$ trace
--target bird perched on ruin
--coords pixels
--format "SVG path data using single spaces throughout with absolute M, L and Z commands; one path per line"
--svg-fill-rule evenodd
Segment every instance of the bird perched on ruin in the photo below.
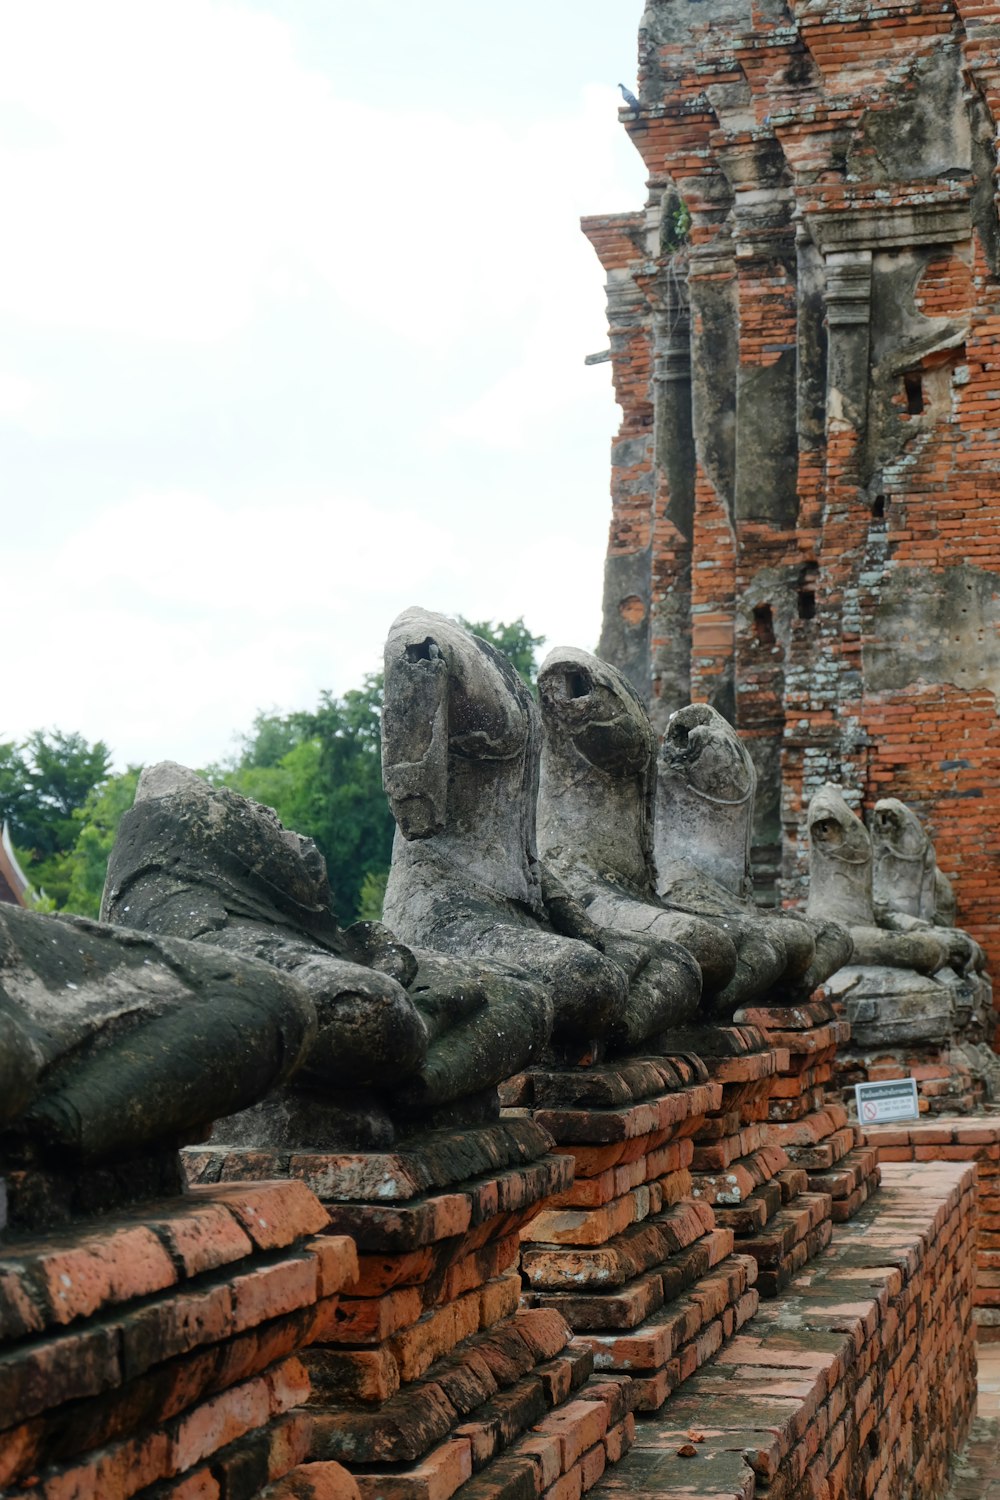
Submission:
M 620 83 L 618 85 L 626 105 L 636 111 L 640 110 L 640 101 L 624 84 Z

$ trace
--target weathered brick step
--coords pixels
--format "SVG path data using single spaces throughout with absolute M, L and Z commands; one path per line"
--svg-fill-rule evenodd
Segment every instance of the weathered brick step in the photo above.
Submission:
M 610 1065 L 552 1070 L 536 1069 L 516 1076 L 500 1086 L 501 1103 L 506 1107 L 622 1108 L 668 1093 L 675 1093 L 709 1081 L 706 1067 L 698 1056 L 637 1058 Z
M 236 1479 L 249 1453 L 275 1454 L 274 1475 L 287 1471 L 307 1456 L 310 1426 L 306 1413 L 292 1409 L 301 1406 L 308 1396 L 308 1379 L 300 1360 L 291 1357 L 164 1420 L 134 1436 L 118 1437 L 53 1469 L 31 1469 L 21 1488 L 4 1488 L 5 1500 L 55 1500 L 55 1496 L 106 1497 L 127 1500 L 150 1487 L 184 1475 L 184 1483 L 205 1459 L 212 1457 L 211 1469 L 230 1470 Z
M 566 1368 L 564 1379 L 537 1380 L 530 1398 L 525 1384 L 481 1409 L 416 1463 L 386 1470 L 351 1466 L 362 1500 L 447 1500 L 460 1489 L 464 1500 L 536 1500 L 537 1496 L 579 1494 L 591 1488 L 602 1476 L 608 1463 L 616 1463 L 629 1448 L 636 1429 L 630 1408 L 636 1393 L 629 1382 L 588 1378 L 589 1361 L 577 1357 L 560 1361 Z
M 543 1248 L 529 1243 L 523 1247 L 521 1270 L 533 1290 L 561 1291 L 569 1287 L 580 1289 L 619 1288 L 634 1277 L 668 1260 L 670 1256 L 716 1226 L 711 1207 L 686 1197 L 665 1212 L 629 1228 L 603 1245 L 593 1247 Z
M 638 1186 L 686 1170 L 690 1165 L 694 1149 L 692 1140 L 682 1139 L 669 1142 L 645 1153 L 633 1161 L 607 1168 L 594 1177 L 577 1176 L 569 1188 L 549 1199 L 545 1208 L 594 1208 L 608 1203 Z
M 637 1277 L 617 1291 L 528 1292 L 527 1297 L 531 1304 L 557 1310 L 576 1331 L 603 1331 L 635 1328 L 691 1286 L 732 1252 L 734 1240 L 730 1230 L 720 1228 L 709 1232 L 653 1270 Z
M 791 1031 L 809 1031 L 838 1019 L 837 1011 L 829 1000 L 821 1000 L 785 1007 L 748 1006 L 735 1013 L 734 1020 L 755 1026 L 768 1035 L 774 1030 Z
M 737 1236 L 750 1235 L 764 1228 L 780 1207 L 783 1200 L 780 1185 L 775 1179 L 756 1188 L 741 1204 L 728 1207 L 716 1205 L 715 1210 L 716 1219 L 719 1225 L 731 1229 Z
M 877 1169 L 878 1153 L 875 1147 L 856 1147 L 841 1158 L 835 1167 L 828 1170 L 815 1170 L 808 1173 L 812 1190 L 829 1193 L 835 1201 L 848 1198 L 861 1184 L 872 1176 Z
M 390 1151 L 335 1152 L 317 1151 L 227 1151 L 211 1146 L 189 1148 L 184 1152 L 185 1167 L 193 1181 L 205 1182 L 257 1181 L 273 1177 L 303 1181 L 323 1202 L 406 1201 L 479 1178 L 490 1178 L 508 1169 L 536 1162 L 552 1148 L 543 1130 L 529 1118 L 519 1116 L 461 1129 L 430 1132 Z
M 788 1144 L 785 1148 L 792 1162 L 809 1170 L 831 1168 L 843 1159 L 855 1146 L 855 1132 L 853 1127 L 847 1127 L 836 1131 L 818 1144 L 808 1145 Z M 775 1125 L 772 1129 L 781 1129 Z
M 605 1244 L 630 1226 L 662 1212 L 689 1194 L 691 1187 L 691 1174 L 687 1170 L 671 1172 L 661 1179 L 644 1183 L 603 1205 L 589 1209 L 564 1207 L 545 1209 L 526 1226 L 521 1236 L 534 1244 L 561 1245 L 587 1247 Z
M 789 1167 L 789 1158 L 782 1146 L 768 1144 L 745 1157 L 734 1160 L 723 1172 L 693 1174 L 694 1195 L 713 1205 L 735 1205 L 741 1203 L 764 1184 Z
M 718 1109 L 721 1104 L 721 1092 L 716 1083 L 696 1085 L 633 1105 L 616 1108 L 536 1108 L 534 1120 L 548 1130 L 560 1146 L 572 1144 L 607 1145 L 663 1131 L 680 1134 L 688 1122 L 700 1122 L 700 1117 Z
M 752 1255 L 760 1268 L 775 1267 L 783 1261 L 797 1243 L 824 1221 L 830 1221 L 832 1201 L 827 1194 L 811 1193 L 801 1195 L 794 1203 L 779 1209 L 760 1233 L 740 1237 L 736 1246 L 740 1253 Z
M 440 1241 L 483 1229 L 486 1237 L 503 1237 L 518 1227 L 513 1221 L 519 1216 L 522 1223 L 532 1216 L 539 1201 L 565 1189 L 571 1180 L 572 1164 L 566 1156 L 552 1154 L 518 1168 L 464 1184 L 452 1191 L 399 1203 L 326 1203 L 332 1229 L 351 1234 L 361 1252 L 403 1253 Z
M 329 1219 L 311 1193 L 300 1183 L 260 1182 L 253 1185 L 196 1188 L 186 1197 L 148 1205 L 142 1213 L 117 1215 L 112 1223 L 77 1224 L 73 1230 L 19 1244 L 16 1250 L 0 1247 L 0 1338 L 5 1342 L 64 1327 L 138 1298 L 166 1292 L 204 1274 L 261 1253 L 279 1250 L 326 1228 Z
M 733 1254 L 698 1282 L 635 1329 L 607 1334 L 580 1333 L 577 1339 L 594 1353 L 595 1369 L 631 1373 L 641 1392 L 636 1410 L 654 1410 L 756 1310 L 758 1298 L 754 1286 L 757 1274 L 756 1262 L 751 1258 Z
M 388 1400 L 406 1383 L 422 1377 L 433 1363 L 472 1335 L 492 1327 L 515 1312 L 520 1298 L 520 1275 L 516 1269 L 430 1312 L 378 1343 L 353 1347 L 339 1343 L 317 1343 L 304 1354 L 318 1399 L 373 1404 Z
M 562 1318 L 550 1310 L 523 1309 L 501 1325 L 475 1335 L 431 1366 L 426 1375 L 410 1383 L 378 1407 L 335 1407 L 327 1411 L 318 1397 L 311 1402 L 315 1416 L 314 1455 L 354 1465 L 418 1462 L 462 1422 L 508 1391 L 541 1387 L 550 1407 L 584 1382 L 592 1372 L 593 1363 L 590 1351 L 568 1347 L 572 1333 Z
M 795 1275 L 832 1241 L 833 1219 L 825 1219 L 794 1245 L 777 1266 L 761 1266 L 758 1278 L 758 1291 L 762 1297 L 776 1297 L 790 1284 Z

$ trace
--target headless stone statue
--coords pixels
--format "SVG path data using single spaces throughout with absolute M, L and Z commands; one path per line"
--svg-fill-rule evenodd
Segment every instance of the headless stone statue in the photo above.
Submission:
M 849 928 L 854 944 L 854 958 L 831 979 L 831 988 L 848 997 L 848 1017 L 852 1022 L 854 1042 L 860 1045 L 917 1041 L 939 1043 L 949 1040 L 955 1029 L 954 1003 L 948 988 L 931 977 L 948 963 L 948 941 L 933 930 L 891 931 L 876 925 L 873 896 L 872 843 L 865 826 L 847 805 L 839 788 L 828 784 L 813 796 L 807 818 L 810 847 L 808 912 L 824 913 Z
M 958 973 L 981 972 L 985 967 L 985 956 L 977 943 L 954 924 L 954 896 L 947 878 L 939 875 L 934 846 L 916 815 L 896 798 L 885 798 L 875 804 L 871 830 L 873 853 L 873 896 L 875 915 L 879 925 L 893 931 L 908 932 L 931 930 L 949 944 L 948 962 Z M 939 913 L 939 897 L 950 912 L 950 919 Z
M 658 895 L 667 905 L 712 920 L 732 939 L 737 951 L 737 970 L 715 1002 L 719 1016 L 765 998 L 772 1004 L 790 1004 L 803 999 L 851 956 L 850 938 L 830 912 L 803 919 L 795 913 L 763 912 L 754 905 L 750 861 L 750 842 L 756 772 L 745 746 L 725 719 L 708 705 L 690 705 L 671 716 L 662 744 L 658 765 L 654 843 Z
M 653 809 L 655 778 L 655 740 L 646 710 L 631 685 L 618 670 L 586 652 L 560 647 L 547 656 L 539 675 L 543 731 L 538 817 L 539 849 L 546 866 L 554 870 L 599 926 L 660 947 L 665 963 L 673 962 L 677 944 L 695 957 L 701 969 L 705 1010 L 734 976 L 737 960 L 736 947 L 720 926 L 688 912 L 670 909 L 656 896 L 652 849 Z M 700 1002 L 694 986 L 678 996 L 675 984 L 672 1008 L 663 1023 L 691 1020 Z
M 538 866 L 535 835 L 539 745 L 538 710 L 507 658 L 445 617 L 413 607 L 395 620 L 386 643 L 382 777 L 398 825 L 384 908 L 385 921 L 405 940 L 451 954 L 473 954 L 512 966 L 543 984 L 553 1003 L 553 1044 L 566 1059 L 593 1056 L 610 1043 L 627 1044 L 645 1031 L 648 994 L 631 994 L 628 973 L 601 950 L 602 936 L 571 896 Z M 636 949 L 628 956 L 636 971 L 648 969 L 648 956 Z
M 316 1034 L 291 1085 L 241 1120 L 227 1122 L 225 1139 L 249 1146 L 390 1144 L 401 1120 L 428 1123 L 428 1114 L 489 1089 L 540 1052 L 552 1015 L 542 990 L 471 960 L 443 960 L 440 955 L 413 953 L 380 924 L 361 923 L 343 930 L 334 918 L 324 860 L 313 842 L 285 829 L 272 811 L 226 788 L 214 788 L 185 768 L 165 762 L 142 773 L 133 809 L 123 818 L 109 865 L 103 909 L 110 919 L 155 932 L 176 934 L 266 962 L 280 974 L 292 975 L 311 997 L 319 1017 Z
M 929 932 L 947 942 L 948 963 L 934 974 L 937 982 L 950 987 L 955 1009 L 955 1034 L 952 1046 L 962 1048 L 971 1073 L 982 1081 L 987 1098 L 994 1099 L 1000 1094 L 1000 1062 L 991 1048 L 996 1026 L 991 982 L 985 971 L 986 959 L 981 947 L 957 925 L 954 894 L 947 878 L 938 870 L 934 846 L 916 815 L 899 800 L 890 797 L 876 802 L 872 823 L 874 909 L 879 925 L 893 932 Z
M 293 1073 L 317 1031 L 315 1010 L 305 989 L 292 978 L 259 964 L 171 938 L 123 931 L 81 918 L 48 917 L 0 905 L 0 1175 L 11 1173 L 13 1222 L 48 1221 L 125 1199 L 178 1189 L 177 1146 L 202 1137 L 216 1118 L 251 1105 Z

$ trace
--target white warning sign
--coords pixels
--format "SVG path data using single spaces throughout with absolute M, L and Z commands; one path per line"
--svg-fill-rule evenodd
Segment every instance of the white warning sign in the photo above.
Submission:
M 858 1119 L 863 1126 L 895 1121 L 920 1119 L 916 1080 L 906 1079 L 856 1084 L 855 1089 Z

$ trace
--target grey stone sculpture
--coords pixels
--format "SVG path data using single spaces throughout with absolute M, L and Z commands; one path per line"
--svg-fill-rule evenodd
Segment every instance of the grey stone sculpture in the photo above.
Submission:
M 851 939 L 833 912 L 811 913 L 805 918 L 795 913 L 761 911 L 754 903 L 750 863 L 750 838 L 756 775 L 751 758 L 734 729 L 709 705 L 693 704 L 672 715 L 663 738 L 657 769 L 654 851 L 659 896 L 667 905 L 714 921 L 737 946 L 737 970 L 716 1001 L 719 1015 L 766 998 L 770 1004 L 790 1004 L 803 999 L 851 956 Z
M 386 922 L 405 940 L 451 954 L 472 953 L 510 965 L 543 984 L 554 1005 L 553 1046 L 563 1060 L 582 1060 L 608 1048 L 633 1048 L 689 1007 L 701 981 L 696 962 L 682 950 L 663 952 L 597 927 L 554 874 L 540 865 L 535 847 L 540 728 L 535 702 L 505 657 L 446 618 L 414 607 L 395 620 L 386 644 L 383 732 L 383 779 L 398 826 L 384 909 Z
M 249 1145 L 388 1144 L 403 1120 L 427 1124 L 429 1114 L 472 1096 L 481 1096 L 540 1052 L 551 1022 L 551 1006 L 540 987 L 471 959 L 454 960 L 410 950 L 380 924 L 360 923 L 344 930 L 334 916 L 324 861 L 313 841 L 284 829 L 274 812 L 226 788 L 214 788 L 184 767 L 165 762 L 142 773 L 134 807 L 123 818 L 109 865 L 103 910 L 110 919 L 157 933 L 175 934 L 268 963 L 277 976 L 290 975 L 311 997 L 318 1015 L 317 1032 L 292 1083 L 243 1120 L 226 1124 L 226 1139 Z
M 289 975 L 276 974 L 266 965 L 171 938 L 122 931 L 80 918 L 50 917 L 0 905 L 0 1173 L 28 1179 L 28 1197 L 63 1196 L 66 1202 L 46 1205 L 42 1219 L 72 1210 L 79 1183 L 97 1168 L 105 1172 L 102 1200 L 179 1186 L 176 1147 L 200 1136 L 222 1115 L 245 1108 L 290 1076 L 311 1044 L 316 1030 L 315 1010 L 306 990 Z M 165 1175 L 149 1165 L 157 1157 Z
M 622 673 L 589 653 L 563 646 L 549 653 L 538 675 L 543 731 L 538 816 L 539 851 L 546 866 L 554 870 L 599 926 L 662 945 L 668 959 L 678 944 L 696 958 L 702 972 L 702 1002 L 707 1011 L 733 977 L 737 964 L 736 946 L 721 926 L 697 915 L 668 907 L 656 895 L 652 848 L 656 747 L 646 708 Z M 674 1020 L 690 1018 L 698 1004 L 698 995 L 692 992 Z
M 872 845 L 868 830 L 847 804 L 839 787 L 827 785 L 813 796 L 806 816 L 810 846 L 808 911 L 831 915 L 849 928 L 854 944 L 854 959 L 830 978 L 832 992 L 845 996 L 856 1046 L 911 1042 L 946 1043 L 955 1031 L 955 1010 L 950 988 L 931 977 L 948 964 L 949 942 L 932 929 L 898 932 L 876 926 L 873 896 Z
M 955 897 L 949 881 L 938 869 L 934 845 L 914 812 L 897 799 L 885 798 L 875 804 L 871 829 L 873 852 L 873 892 L 876 920 L 885 929 L 906 933 L 928 931 L 948 944 L 948 962 L 935 975 L 937 982 L 950 988 L 955 1012 L 955 1032 L 951 1046 L 962 1050 L 972 1074 L 982 1081 L 987 1098 L 994 1099 L 1000 1090 L 1000 1062 L 991 1048 L 996 1027 L 991 980 L 985 972 L 986 958 L 978 943 L 956 925 Z

